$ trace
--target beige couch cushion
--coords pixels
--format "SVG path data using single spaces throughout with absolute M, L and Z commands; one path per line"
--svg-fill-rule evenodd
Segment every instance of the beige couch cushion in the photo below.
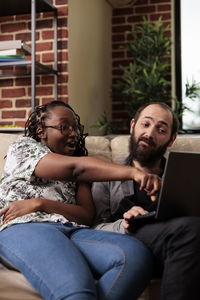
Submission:
M 168 151 L 172 150 L 179 151 L 200 152 L 200 135 L 178 135 L 178 136 L 172 147 L 168 148 L 166 154 L 167 156 Z M 110 144 L 111 148 L 112 157 L 111 157 L 113 162 L 118 163 L 122 162 L 127 155 L 128 155 L 129 149 L 129 135 L 122 135 L 115 137 L 112 139 Z
M 34 290 L 21 273 L 15 271 L 5 270 L 1 270 L 0 268 L 0 300 L 40 300 L 42 299 L 40 295 Z
M 130 136 L 128 135 L 119 135 L 121 136 L 114 137 L 111 141 L 110 143 L 112 156 L 112 162 L 116 163 L 120 163 L 127 157 L 129 148 L 129 142 Z
M 2 172 L 5 162 L 5 156 L 6 156 L 9 145 L 13 142 L 18 138 L 21 136 L 17 134 L 12 134 L 0 133 L 0 177 L 2 173 Z
M 89 157 L 90 156 L 97 157 L 106 161 L 110 161 L 111 159 L 111 154 L 110 143 L 109 139 L 106 138 L 102 136 L 89 136 L 87 137 L 86 138 L 86 147 L 88 150 Z

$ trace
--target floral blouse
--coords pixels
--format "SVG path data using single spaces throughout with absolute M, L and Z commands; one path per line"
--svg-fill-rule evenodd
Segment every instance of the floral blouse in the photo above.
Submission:
M 45 198 L 50 200 L 73 204 L 76 204 L 75 196 L 76 188 L 76 183 L 74 182 L 55 181 L 38 178 L 34 175 L 34 169 L 42 157 L 51 152 L 49 148 L 29 137 L 21 137 L 11 145 L 8 150 L 6 161 L 0 184 L 0 210 L 13 201 L 19 201 L 24 199 L 37 198 Z M 31 222 L 43 222 L 47 221 L 52 222 L 60 222 L 64 223 L 69 221 L 61 215 L 53 213 L 49 214 L 44 212 L 38 211 L 39 212 L 34 212 L 12 220 L 6 224 L 1 223 L 0 230 L 2 230 L 6 227 L 13 224 Z

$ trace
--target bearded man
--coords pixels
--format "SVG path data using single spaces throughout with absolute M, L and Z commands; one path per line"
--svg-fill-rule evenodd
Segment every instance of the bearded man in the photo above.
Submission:
M 153 199 L 148 195 L 148 191 L 141 190 L 137 183 L 130 180 L 128 181 L 102 182 L 94 183 L 92 189 L 93 198 L 96 208 L 96 217 L 94 225 L 95 229 L 112 231 L 131 235 L 135 238 L 141 241 L 149 248 L 152 253 L 154 264 L 154 274 L 162 276 L 161 297 L 162 300 L 197 300 L 199 292 L 200 262 L 200 217 L 189 217 L 185 216 L 171 219 L 163 222 L 157 221 L 153 218 L 138 220 L 131 222 L 132 218 L 155 210 L 157 205 L 155 196 Z M 124 164 L 134 166 L 148 173 L 156 174 L 162 177 L 165 164 L 164 152 L 172 145 L 176 138 L 178 130 L 178 121 L 175 115 L 169 106 L 164 103 L 152 103 L 143 106 L 137 111 L 135 117 L 131 122 L 129 152 L 129 156 L 125 159 Z

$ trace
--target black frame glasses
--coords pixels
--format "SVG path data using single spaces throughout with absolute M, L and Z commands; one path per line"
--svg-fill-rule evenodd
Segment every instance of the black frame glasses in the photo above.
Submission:
M 69 135 L 73 132 L 71 131 L 75 131 L 78 136 L 81 134 L 79 127 L 76 125 L 77 126 L 72 126 L 68 125 L 64 124 L 66 125 L 56 125 L 58 126 L 54 125 L 56 126 L 50 125 L 44 125 L 44 128 L 51 128 L 59 130 L 62 134 L 66 136 L 67 135 Z

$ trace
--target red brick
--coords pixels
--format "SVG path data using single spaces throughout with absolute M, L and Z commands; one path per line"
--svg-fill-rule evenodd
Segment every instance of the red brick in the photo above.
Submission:
M 120 51 L 121 52 L 113 52 L 112 54 L 112 58 L 124 58 L 124 52 Z
M 10 89 L 11 88 L 7 89 L 3 89 L 2 92 L 2 97 L 5 98 L 13 98 L 20 97 L 25 95 L 25 89 L 23 88 L 14 88 Z
M 121 35 L 113 35 L 112 37 L 112 41 L 115 42 L 123 42 L 125 39 L 124 35 L 120 34 Z
M 145 14 L 141 15 L 135 15 L 128 17 L 128 22 L 135 23 L 142 22 L 143 21 L 143 17 L 145 17 L 147 20 L 147 15 L 143 15 Z
M 56 0 L 56 3 L 54 4 L 59 5 L 65 5 L 69 2 L 66 0 Z
M 171 18 L 171 14 L 169 13 L 164 13 L 166 14 L 162 13 L 160 14 L 154 14 L 150 16 L 150 20 L 152 21 L 156 21 L 161 17 L 162 17 L 162 21 L 166 20 L 170 20 Z
M 119 69 L 116 70 L 116 69 L 112 71 L 112 75 L 114 76 L 118 75 L 116 76 L 123 75 L 123 71 Z
M 14 20 L 14 16 L 3 16 L 5 17 L 0 17 L 0 23 L 7 22 L 12 22 Z
M 68 23 L 67 25 L 67 18 L 59 18 L 58 21 L 58 28 L 62 28 L 60 27 L 64 28 L 67 27 Z
M 68 103 L 69 101 L 68 97 L 58 97 L 59 102 L 60 101 L 63 101 L 64 103 Z
M 31 33 L 29 32 L 23 32 L 25 33 L 20 33 L 16 34 L 16 39 L 19 40 L 27 41 L 31 41 Z
M 51 28 L 53 26 L 53 22 L 52 19 L 48 19 L 44 20 L 40 20 L 36 21 L 36 26 L 37 30 L 40 29 Z M 31 30 L 31 22 L 29 22 L 28 25 L 29 30 Z
M 62 52 L 64 51 L 58 53 L 58 61 L 68 61 L 68 53 L 66 52 Z
M 47 30 L 49 31 L 46 30 L 44 31 L 42 31 L 42 38 L 43 40 L 52 39 L 53 41 L 54 35 L 54 31 L 52 30 Z
M 65 4 L 65 6 L 59 7 L 57 9 L 59 18 L 61 16 L 67 16 L 68 14 L 68 8 Z
M 37 43 L 36 47 L 36 51 L 48 51 L 53 49 L 53 43 L 51 42 L 45 42 L 41 43 Z
M 18 110 L 14 111 L 2 111 L 2 117 L 3 119 L 8 118 L 8 119 L 15 118 L 25 118 L 26 112 L 25 110 Z
M 41 87 L 36 87 L 36 95 L 38 96 L 51 95 L 52 93 L 52 87 L 48 86 L 49 87 L 39 86 Z M 30 89 L 29 93 L 29 95 L 31 91 Z
M 15 81 L 15 85 L 18 86 L 30 86 L 31 84 L 31 77 L 26 77 L 22 78 L 16 78 Z M 37 77 L 36 78 L 36 84 L 39 84 L 40 83 L 40 79 Z
M 134 6 L 139 5 L 148 4 L 148 0 L 137 0 L 135 4 L 134 5 Z
M 156 11 L 155 6 L 153 5 L 151 6 L 146 6 L 136 7 L 135 12 L 138 13 L 143 13 L 141 14 L 148 13 L 152 13 Z
M 23 15 L 16 15 L 15 19 L 18 20 L 31 20 L 31 15 L 29 14 L 25 14 Z
M 157 8 L 158 12 L 163 11 L 171 11 L 171 5 L 170 4 L 167 4 L 163 5 L 158 5 Z
M 12 101 L 8 100 L 1 100 L 0 103 L 0 109 L 4 108 L 8 108 L 12 107 Z
M 7 24 L 2 24 L 1 27 L 1 31 L 2 33 L 13 32 L 24 30 L 26 29 L 26 23 L 9 23 Z
M 129 15 L 133 13 L 133 8 L 118 8 L 120 9 L 117 8 L 115 9 L 113 9 L 113 16 L 124 15 Z
M 122 25 L 120 26 L 113 26 L 112 28 L 112 32 L 115 33 L 122 33 L 126 31 L 130 31 L 131 30 L 131 26 L 129 25 Z
M 25 77 L 27 78 L 16 78 L 15 82 L 16 86 L 26 86 L 31 85 L 31 78 L 29 77 Z
M 25 123 L 27 122 L 24 121 L 18 121 L 14 122 L 15 127 L 16 126 L 19 126 L 24 128 L 25 127 Z
M 113 110 L 123 110 L 124 109 L 124 105 L 121 103 L 117 103 L 119 104 L 113 104 L 112 106 Z
M 54 12 L 52 11 L 48 11 L 50 12 L 45 12 L 43 13 L 43 17 L 46 18 L 51 17 L 51 19 L 54 15 Z
M 42 105 L 45 104 L 49 103 L 50 102 L 56 100 L 53 98 L 42 98 Z
M 13 35 L 0 35 L 0 41 L 4 41 L 13 40 Z
M 3 121 L 5 122 L 1 121 L 0 124 L 0 126 L 11 125 L 13 125 L 13 122 Z
M 59 85 L 58 88 L 58 93 L 59 95 L 63 95 L 68 93 L 68 90 L 67 85 Z
M 126 21 L 125 17 L 113 17 L 112 20 L 112 24 L 121 24 L 125 23 L 125 19 Z
M 13 79 L 2 79 L 1 77 L 0 82 L 0 87 L 5 87 L 8 86 L 6 87 L 10 86 L 8 87 L 13 86 Z
M 125 43 L 120 43 L 118 44 L 116 43 L 112 45 L 112 49 L 114 50 L 118 50 L 120 49 L 122 48 L 120 47 L 125 45 Z
M 58 72 L 62 72 L 61 73 L 69 71 L 68 70 L 68 65 L 65 63 L 61 63 L 63 64 L 58 64 Z
M 68 30 L 66 29 L 62 29 L 58 30 L 58 38 L 62 39 L 63 38 L 68 38 Z
M 49 75 L 47 76 L 42 76 L 42 84 L 46 84 L 44 85 L 49 84 L 54 84 L 54 76 L 53 75 Z
M 68 81 L 68 75 L 64 75 L 60 74 L 58 76 L 58 83 L 67 83 Z
M 60 50 L 65 49 L 63 50 L 68 49 L 68 43 L 69 42 L 60 40 L 59 42 L 58 40 L 58 49 Z
M 123 120 L 127 120 L 129 117 L 127 112 L 123 112 L 122 111 L 118 112 L 115 112 L 112 114 L 114 118 L 122 119 Z
M 45 62 L 53 62 L 54 60 L 54 53 L 46 53 L 42 55 L 42 60 L 43 64 Z
M 27 107 L 31 107 L 31 99 L 19 99 L 15 101 L 15 106 L 18 108 L 22 108 L 25 107 L 23 108 Z

